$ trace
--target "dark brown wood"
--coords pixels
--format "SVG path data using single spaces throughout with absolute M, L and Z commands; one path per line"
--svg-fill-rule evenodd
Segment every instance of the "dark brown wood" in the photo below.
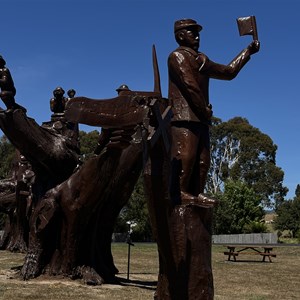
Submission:
M 11 225 L 13 222 L 14 213 L 16 206 L 16 184 L 14 178 L 4 180 L 0 180 L 0 212 L 1 212 L 7 215 L 6 221 L 4 229 L 4 233 L 1 239 L 0 240 L 0 249 L 7 249 L 7 247 L 9 243 L 11 235 Z
M 145 147 L 148 143 L 149 129 L 164 124 L 160 114 L 155 113 L 156 119 L 151 115 L 158 102 L 162 102 L 160 91 L 146 92 L 123 90 L 117 98 L 96 100 L 85 97 L 73 98 L 74 93 L 66 100 L 62 88 L 57 88 L 50 103 L 53 114 L 50 122 L 44 122 L 41 127 L 32 119 L 27 117 L 26 111 L 15 106 L 9 110 L 0 112 L 0 127 L 13 144 L 30 163 L 34 179 L 27 192 L 26 186 L 20 187 L 16 200 L 24 196 L 31 205 L 29 211 L 27 206 L 25 210 L 29 219 L 29 234 L 27 254 L 20 274 L 25 279 L 33 278 L 41 274 L 69 276 L 73 278 L 82 278 L 87 284 L 97 284 L 113 281 L 117 272 L 111 252 L 111 237 L 117 216 L 128 200 L 141 171 L 142 167 Z M 92 125 L 101 126 L 107 134 L 97 149 L 97 155 L 91 158 L 82 165 L 78 167 L 78 131 L 77 122 Z M 19 210 L 24 217 L 24 206 Z M 25 170 L 20 170 L 19 176 L 24 175 Z M 156 88 L 159 79 L 155 78 Z M 157 64 L 156 57 L 153 62 Z M 17 228 L 24 228 L 24 225 Z
M 57 120 L 51 121 L 39 126 L 34 119 L 28 117 L 24 111 L 20 109 L 17 109 L 10 113 L 0 113 L 0 127 L 10 141 L 26 158 L 32 165 L 35 170 L 40 173 L 45 172 L 47 176 L 48 185 L 53 187 L 54 185 L 59 183 L 68 178 L 78 164 L 79 156 L 78 142 L 74 133 L 72 126 L 63 119 L 59 121 Z M 54 127 L 60 121 L 64 132 Z
M 132 145 L 123 151 L 116 149 L 107 149 L 98 156 L 92 158 L 85 162 L 77 172 L 72 175 L 69 179 L 47 193 L 35 210 L 31 223 L 29 249 L 21 273 L 25 279 L 35 277 L 41 273 L 52 275 L 67 275 L 73 278 L 81 278 L 88 284 L 99 284 L 113 281 L 116 271 L 111 252 L 111 237 L 116 219 L 120 211 L 128 200 L 140 173 L 142 165 L 142 152 L 140 146 Z M 127 174 L 131 174 L 130 179 Z M 55 240 L 55 244 L 51 245 Z
M 64 118 L 63 114 L 54 114 L 51 121 L 43 123 L 41 127 L 34 120 L 28 117 L 23 109 L 15 109 L 9 112 L 6 111 L 0 112 L 0 127 L 13 145 L 22 152 L 22 155 L 18 154 L 17 165 L 15 172 L 15 179 L 16 189 L 15 193 L 16 201 L 16 207 L 11 218 L 11 223 L 9 236 L 9 242 L 2 246 L 8 250 L 25 252 L 27 248 L 29 229 L 28 223 L 31 211 L 39 201 L 46 191 L 60 183 L 71 175 L 78 164 L 79 160 L 78 133 L 72 123 L 67 122 Z M 24 173 L 28 171 L 33 172 L 34 180 L 29 186 L 24 181 L 23 176 L 29 177 Z M 31 166 L 23 165 L 22 156 Z
M 148 125 L 157 122 L 151 119 L 152 112 L 151 103 L 162 100 L 157 93 L 131 91 L 127 95 L 104 101 L 91 100 L 87 98 L 75 98 L 68 100 L 66 114 L 54 114 L 50 122 L 45 122 L 41 128 L 21 110 L 15 110 L 9 114 L 4 114 L 0 123 L 15 146 L 24 149 L 22 152 L 30 162 L 36 178 L 34 184 L 42 180 L 48 183 L 47 187 L 43 186 L 42 192 L 38 193 L 32 190 L 35 199 L 29 224 L 29 237 L 27 253 L 24 264 L 20 273 L 24 279 L 30 279 L 41 274 L 69 276 L 73 278 L 80 278 L 89 284 L 97 284 L 114 281 L 117 270 L 114 264 L 111 249 L 111 237 L 116 219 L 120 211 L 128 200 L 141 171 L 143 160 L 143 145 L 147 143 Z M 79 120 L 87 124 L 95 124 L 107 128 L 109 134 L 98 155 L 88 160 L 73 173 L 57 179 L 55 176 L 67 162 L 69 158 L 77 157 L 76 146 L 75 142 L 63 145 L 66 136 L 76 138 L 67 127 Z M 104 117 L 96 117 L 96 112 L 91 113 L 90 107 L 98 107 L 102 111 L 101 106 L 106 113 Z M 81 103 L 79 110 L 82 110 L 82 103 L 83 99 L 88 113 L 82 112 L 76 115 L 77 108 L 76 104 Z M 15 129 L 21 130 L 25 134 L 19 139 L 15 139 L 19 134 Z M 69 117 L 69 112 L 75 113 L 76 117 Z M 29 131 L 33 133 L 28 138 L 24 138 Z M 53 145 L 60 146 L 55 153 Z M 118 118 L 120 111 L 123 115 Z
M 130 196 L 143 164 L 149 211 L 154 235 L 157 241 L 159 254 L 159 268 L 158 283 L 155 300 L 176 300 L 191 299 L 212 300 L 214 295 L 211 262 L 212 207 L 218 202 L 203 193 L 209 164 L 209 126 L 213 108 L 208 101 L 208 83 L 210 77 L 221 79 L 233 79 L 253 54 L 259 50 L 259 42 L 255 41 L 246 48 L 227 66 L 213 63 L 202 53 L 198 53 L 200 25 L 192 19 L 175 21 L 175 34 L 180 47 L 171 53 L 168 60 L 170 82 L 169 99 L 162 99 L 155 48 L 153 46 L 154 92 L 122 90 L 117 97 L 109 99 L 92 99 L 85 97 L 74 97 L 74 93 L 66 100 L 61 90 L 50 103 L 53 114 L 51 121 L 40 126 L 26 116 L 26 110 L 15 104 L 13 98 L 8 98 L 2 83 L 1 97 L 9 109 L 0 113 L 0 128 L 30 163 L 35 179 L 28 191 L 23 186 L 17 200 L 22 196 L 32 197 L 27 254 L 21 272 L 23 279 L 33 278 L 41 274 L 60 275 L 83 279 L 88 284 L 94 285 L 114 281 L 117 272 L 111 252 L 111 237 L 115 221 L 120 211 Z M 78 123 L 102 127 L 106 135 L 101 137 L 102 144 L 97 147 L 96 155 L 78 167 Z M 178 78 L 188 79 L 178 83 Z M 25 212 L 23 205 L 19 211 Z M 171 123 L 171 104 L 173 113 Z
M 149 205 L 152 209 L 151 216 L 156 235 L 158 245 L 160 264 L 158 283 L 155 299 L 159 300 L 190 299 L 213 300 L 214 294 L 213 279 L 211 261 L 212 209 L 218 203 L 217 199 L 204 194 L 207 173 L 209 169 L 210 159 L 209 127 L 211 123 L 212 107 L 209 101 L 209 78 L 232 80 L 249 60 L 251 55 L 259 51 L 259 41 L 253 42 L 238 55 L 227 65 L 216 64 L 204 54 L 198 51 L 200 43 L 199 33 L 203 28 L 194 19 L 181 19 L 174 22 L 174 34 L 179 47 L 170 53 L 168 58 L 169 90 L 168 97 L 171 104 L 173 113 L 170 132 L 171 138 L 171 151 L 162 158 L 162 137 L 149 152 L 149 158 L 145 171 L 145 180 L 148 187 Z
M 158 245 L 159 253 L 159 267 L 158 284 L 155 299 L 173 300 L 186 299 L 197 299 L 199 296 L 199 286 L 201 286 L 204 294 L 209 295 L 213 293 L 212 275 L 210 258 L 211 230 L 210 223 L 211 225 L 212 210 L 210 209 L 186 205 L 174 206 L 169 195 L 170 161 L 170 148 L 166 146 L 163 136 L 161 134 L 154 145 L 149 144 L 148 151 L 149 157 L 144 170 L 145 187 L 147 192 L 149 209 L 153 231 Z M 170 138 L 170 123 L 164 123 L 168 124 L 164 129 Z M 198 245 L 203 245 L 203 250 L 199 252 Z M 168 102 L 166 100 L 165 104 L 167 109 Z M 205 271 L 206 277 L 201 276 Z M 193 282 L 188 278 L 194 278 Z M 202 268 L 195 267 L 201 265 Z
M 29 162 L 16 150 L 17 164 L 15 174 L 16 187 L 14 195 L 16 204 L 12 213 L 13 218 L 10 225 L 10 238 L 8 243 L 5 249 L 15 252 L 21 252 L 25 253 L 27 251 L 28 235 L 29 230 L 28 225 L 28 210 L 29 212 L 28 202 L 30 198 L 31 189 L 31 185 L 26 182 L 24 175 L 31 169 Z
M 100 126 L 104 128 L 113 128 L 120 127 L 120 123 L 124 127 L 135 126 L 136 124 L 143 123 L 147 115 L 148 111 L 147 104 L 151 98 L 161 98 L 160 94 L 153 92 L 123 91 L 122 95 L 109 99 L 92 99 L 85 97 L 76 97 L 67 102 L 65 115 L 68 120 L 72 122 L 86 124 L 92 126 Z

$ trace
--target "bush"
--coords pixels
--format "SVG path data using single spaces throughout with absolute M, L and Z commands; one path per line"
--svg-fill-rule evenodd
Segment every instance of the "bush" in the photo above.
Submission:
M 265 223 L 260 222 L 256 221 L 252 221 L 244 226 L 243 231 L 244 229 L 244 233 L 264 233 L 268 232 L 268 229 Z
M 296 232 L 295 237 L 300 244 L 300 230 Z

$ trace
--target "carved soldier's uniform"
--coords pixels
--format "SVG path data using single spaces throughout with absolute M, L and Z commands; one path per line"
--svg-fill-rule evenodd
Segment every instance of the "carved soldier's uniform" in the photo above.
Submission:
M 170 54 L 168 59 L 169 81 L 169 94 L 168 96 L 171 101 L 174 115 L 172 119 L 172 177 L 171 191 L 173 198 L 177 203 L 182 201 L 183 193 L 190 194 L 196 196 L 204 191 L 207 174 L 210 164 L 209 126 L 211 122 L 212 111 L 209 102 L 209 79 L 212 78 L 226 80 L 231 80 L 236 76 L 245 64 L 249 61 L 251 52 L 249 47 L 245 49 L 231 61 L 229 65 L 224 65 L 213 62 L 204 54 L 197 51 L 188 45 L 186 41 L 181 42 L 176 36 L 176 39 L 180 46 Z M 199 45 L 199 36 L 198 32 L 203 28 L 193 20 L 189 19 L 184 19 L 175 22 L 175 35 L 182 30 L 189 30 L 193 33 L 191 40 L 196 41 L 197 49 Z M 180 197 L 179 188 L 180 186 L 181 200 L 177 198 Z

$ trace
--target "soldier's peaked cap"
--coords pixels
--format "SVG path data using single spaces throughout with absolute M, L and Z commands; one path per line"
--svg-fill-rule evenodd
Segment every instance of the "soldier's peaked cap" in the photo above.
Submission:
M 175 33 L 180 30 L 183 29 L 194 27 L 200 32 L 202 30 L 202 26 L 198 24 L 195 20 L 191 19 L 183 19 L 175 21 L 174 26 L 174 31 Z
M 117 92 L 125 90 L 129 90 L 129 88 L 126 84 L 122 84 L 121 86 L 116 89 Z

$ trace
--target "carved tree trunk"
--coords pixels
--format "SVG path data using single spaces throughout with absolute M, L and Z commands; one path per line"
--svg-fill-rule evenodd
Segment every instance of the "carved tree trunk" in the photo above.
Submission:
M 154 92 L 141 95 L 135 92 L 127 96 L 104 101 L 85 98 L 74 98 L 69 101 L 66 110 L 66 116 L 70 122 L 84 122 L 89 125 L 94 125 L 94 122 L 108 130 L 110 135 L 106 145 L 99 155 L 91 158 L 66 180 L 56 187 L 51 189 L 38 201 L 30 221 L 30 233 L 28 250 L 21 273 L 24 279 L 35 277 L 42 273 L 53 275 L 59 274 L 76 278 L 81 278 L 89 284 L 98 284 L 114 280 L 117 270 L 114 265 L 111 250 L 111 238 L 116 220 L 119 213 L 128 200 L 141 171 L 143 159 L 143 124 L 149 113 L 148 95 L 155 96 Z
M 10 239 L 11 226 L 13 221 L 15 209 L 17 204 L 16 199 L 16 182 L 13 170 L 12 171 L 8 179 L 0 180 L 0 212 L 1 212 L 7 215 L 6 221 L 5 224 L 4 233 L 1 239 L 0 240 L 0 249 L 6 249 L 9 243 Z
M 145 185 L 148 197 L 148 203 L 152 227 L 158 244 L 159 260 L 159 267 L 158 284 L 155 296 L 155 300 L 174 300 L 191 299 L 212 300 L 214 295 L 211 262 L 212 209 L 206 208 L 202 208 L 192 205 L 173 205 L 170 199 L 169 192 L 170 164 L 170 155 L 165 149 L 162 139 L 149 151 L 149 157 L 144 172 Z
M 29 232 L 27 212 L 29 191 L 29 187 L 25 181 L 23 177 L 28 169 L 28 162 L 22 158 L 19 152 L 20 151 L 16 151 L 16 163 L 14 168 L 15 178 L 16 183 L 14 196 L 15 200 L 15 206 L 13 210 L 10 225 L 9 243 L 6 245 L 6 249 L 15 252 L 20 252 L 25 253 L 27 250 L 28 236 Z
M 1 180 L 0 182 L 0 212 L 4 213 L 8 216 L 7 217 L 4 230 L 4 234 L 0 240 L 0 249 L 6 249 L 10 239 L 10 235 L 12 220 L 13 220 L 14 212 L 16 205 L 16 200 L 15 193 L 16 192 L 11 189 L 12 185 L 8 186 L 10 187 L 8 188 L 7 185 L 5 189 L 9 189 L 5 191 L 3 189 L 4 186 L 1 184 Z M 13 186 L 13 189 L 15 189 L 15 186 Z
M 74 131 L 71 124 L 64 120 L 45 123 L 44 126 L 40 126 L 32 119 L 26 116 L 25 111 L 18 109 L 10 113 L 0 113 L 0 128 L 13 145 L 21 152 L 31 164 L 34 170 L 42 177 L 44 181 L 47 181 L 47 185 L 52 187 L 66 179 L 70 176 L 78 163 L 79 155 L 79 150 L 77 147 L 77 141 L 74 137 Z M 66 127 L 65 131 L 57 130 L 56 127 L 57 122 L 61 122 L 61 126 Z
M 42 273 L 69 276 L 73 278 L 82 278 L 88 284 L 99 284 L 112 281 L 117 271 L 114 265 L 111 250 L 111 238 L 116 219 L 120 211 L 129 199 L 142 167 L 142 148 L 140 144 L 131 144 L 125 150 L 106 147 L 100 155 L 91 158 L 82 165 L 79 170 L 63 183 L 47 192 L 36 208 L 30 222 L 30 236 L 28 252 L 21 273 L 25 279 L 35 277 Z
M 27 248 L 29 230 L 28 219 L 30 212 L 46 191 L 60 183 L 71 175 L 77 164 L 79 159 L 79 151 L 77 147 L 77 138 L 73 128 L 73 124 L 66 122 L 61 116 L 51 121 L 40 126 L 32 119 L 26 116 L 25 112 L 19 108 L 10 113 L 0 113 L 0 127 L 10 141 L 22 154 L 29 161 L 31 165 L 30 169 L 35 173 L 35 181 L 32 185 L 32 190 L 28 191 L 28 185 L 24 182 L 23 177 L 28 169 L 28 165 L 22 165 L 19 154 L 16 168 L 15 172 L 16 190 L 14 195 L 15 199 L 15 211 L 10 213 L 11 225 L 7 226 L 5 232 L 6 242 L 2 244 L 2 248 L 12 251 L 26 252 Z M 29 206 L 29 196 L 32 202 Z

